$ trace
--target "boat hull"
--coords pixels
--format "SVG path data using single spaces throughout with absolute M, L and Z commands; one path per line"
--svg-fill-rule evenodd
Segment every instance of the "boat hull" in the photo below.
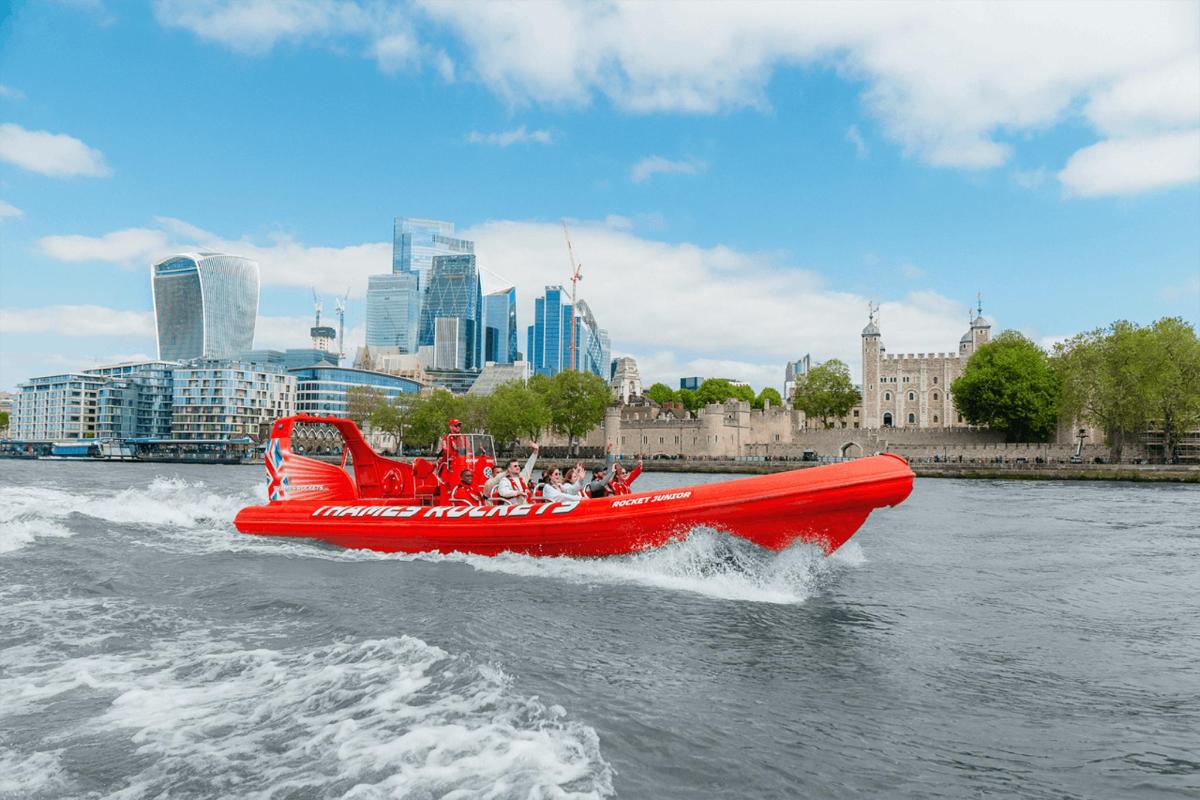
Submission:
M 781 550 L 797 542 L 814 543 L 830 554 L 851 537 L 875 508 L 897 505 L 911 493 L 913 473 L 902 457 L 886 454 L 838 464 L 712 484 L 567 503 L 498 507 L 418 506 L 380 499 L 308 501 L 288 500 L 242 509 L 234 523 L 243 533 L 316 539 L 344 547 L 389 552 L 452 552 L 488 555 L 510 552 L 539 556 L 599 557 L 657 548 L 702 526 L 741 537 L 769 550 Z

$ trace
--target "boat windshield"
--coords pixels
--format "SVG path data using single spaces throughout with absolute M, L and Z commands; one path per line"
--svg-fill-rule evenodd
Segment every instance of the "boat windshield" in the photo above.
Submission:
M 490 435 L 484 434 L 465 434 L 467 446 L 466 456 L 474 458 L 484 457 L 495 460 L 495 451 L 493 439 Z

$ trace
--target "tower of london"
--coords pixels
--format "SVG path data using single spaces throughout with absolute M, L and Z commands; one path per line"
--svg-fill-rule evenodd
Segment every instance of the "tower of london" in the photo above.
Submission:
M 868 324 L 862 331 L 862 428 L 896 427 L 921 428 L 966 427 L 966 423 L 954 406 L 950 386 L 962 373 L 971 355 L 990 339 L 990 324 L 983 318 L 981 305 L 960 340 L 957 352 L 922 353 L 895 355 L 886 352 L 873 308 Z

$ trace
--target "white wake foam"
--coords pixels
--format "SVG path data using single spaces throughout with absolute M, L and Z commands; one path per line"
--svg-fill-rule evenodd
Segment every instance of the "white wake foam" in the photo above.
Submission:
M 364 550 L 345 554 L 351 558 L 375 558 L 464 563 L 479 571 L 560 580 L 587 585 L 629 585 L 692 593 L 722 600 L 784 604 L 804 603 L 835 570 L 867 563 L 860 547 L 852 541 L 827 558 L 817 546 L 797 545 L 778 553 L 764 550 L 742 539 L 700 528 L 684 539 L 660 548 L 626 556 L 599 558 L 536 557 L 507 553 L 492 557 L 452 554 L 375 554 Z
M 10 605 L 23 645 L 0 650 L 0 731 L 17 717 L 68 704 L 76 709 L 97 708 L 88 720 L 71 719 L 24 754 L 0 750 L 0 768 L 10 762 L 24 765 L 8 777 L 14 796 L 67 796 L 76 776 L 64 775 L 54 751 L 73 746 L 106 748 L 131 769 L 105 796 L 116 798 L 164 797 L 182 792 L 207 796 L 486 797 L 600 798 L 612 794 L 612 770 L 601 754 L 594 729 L 567 718 L 563 709 L 514 692 L 510 679 L 496 665 L 480 665 L 409 636 L 337 643 L 316 648 L 263 646 L 262 630 L 236 627 L 211 632 L 184 618 L 163 616 L 147 646 L 128 652 L 98 652 L 95 637 L 85 648 L 71 642 L 71 633 L 57 634 L 55 614 L 79 621 L 91 616 L 92 624 L 107 634 L 133 626 L 144 629 L 146 611 L 112 599 L 71 600 L 57 599 Z
M 58 753 L 50 751 L 33 753 L 26 755 L 7 748 L 0 744 L 0 798 L 20 798 L 24 800 L 39 800 L 39 798 L 61 798 L 68 785 L 59 762 Z
M 230 522 L 240 508 L 259 499 L 254 493 L 228 494 L 211 491 L 201 482 L 192 483 L 178 478 L 157 477 L 147 486 L 129 488 L 111 495 L 87 490 L 72 491 L 61 488 L 24 486 L 0 487 L 0 553 L 19 549 L 42 537 L 72 535 L 60 522 L 74 514 L 120 525 L 172 529 L 194 530 L 206 527 L 231 528 Z
M 33 542 L 40 537 L 64 538 L 72 535 L 71 531 L 59 524 L 51 520 L 25 517 L 20 517 L 13 519 L 0 519 L 0 554 L 17 550 Z

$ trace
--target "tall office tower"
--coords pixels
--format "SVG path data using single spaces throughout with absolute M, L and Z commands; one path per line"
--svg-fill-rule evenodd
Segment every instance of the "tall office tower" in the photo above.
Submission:
M 575 332 L 576 338 L 576 370 L 583 372 L 589 372 L 608 380 L 611 366 L 610 343 L 607 331 L 599 327 L 589 306 L 585 301 L 579 300 L 577 304 Z M 568 352 L 568 364 L 570 357 Z
M 474 242 L 454 237 L 454 224 L 450 222 L 398 217 L 394 221 L 393 252 L 393 273 L 414 272 L 421 276 L 421 287 L 427 287 L 434 258 L 438 256 L 474 254 Z
M 788 361 L 785 368 L 784 395 L 784 399 L 790 403 L 795 393 L 796 386 L 799 380 L 807 374 L 811 367 L 811 354 L 806 354 L 805 356 L 794 361 Z
M 547 286 L 543 297 L 535 298 L 534 323 L 527 330 L 528 359 L 534 373 L 551 376 L 571 367 L 570 339 L 571 335 L 571 316 L 575 313 L 575 366 L 577 370 L 591 372 L 607 380 L 610 372 L 610 344 L 607 332 L 598 326 L 592 313 L 585 301 L 579 301 L 577 310 L 564 300 L 569 296 L 562 286 Z
M 527 357 L 534 373 L 550 377 L 569 367 L 569 321 L 572 307 L 563 300 L 569 297 L 561 285 L 546 286 L 543 296 L 535 298 L 534 323 L 527 328 Z
M 238 256 L 207 252 L 173 255 L 153 265 L 151 271 L 159 359 L 165 360 L 184 360 L 198 358 L 230 358 L 252 348 L 260 291 L 259 265 L 255 261 Z
M 510 364 L 517 360 L 518 351 L 516 313 L 516 288 L 511 286 L 486 293 L 483 297 L 483 361 L 499 364 Z
M 458 351 L 453 360 L 460 365 L 454 369 L 476 370 L 482 368 L 482 297 L 480 280 L 474 255 L 434 256 L 427 289 L 424 294 L 418 333 L 418 347 L 431 346 L 435 348 L 435 362 L 447 360 L 445 356 L 437 357 L 438 345 L 449 346 L 450 328 L 440 325 L 439 320 L 456 319 L 460 321 L 454 331 L 453 340 Z M 436 340 L 441 331 L 441 341 Z
M 418 275 L 410 272 L 393 273 L 368 277 L 366 320 L 366 344 L 370 347 L 394 347 L 408 353 L 415 353 L 417 349 L 417 335 L 421 306 L 421 295 Z

